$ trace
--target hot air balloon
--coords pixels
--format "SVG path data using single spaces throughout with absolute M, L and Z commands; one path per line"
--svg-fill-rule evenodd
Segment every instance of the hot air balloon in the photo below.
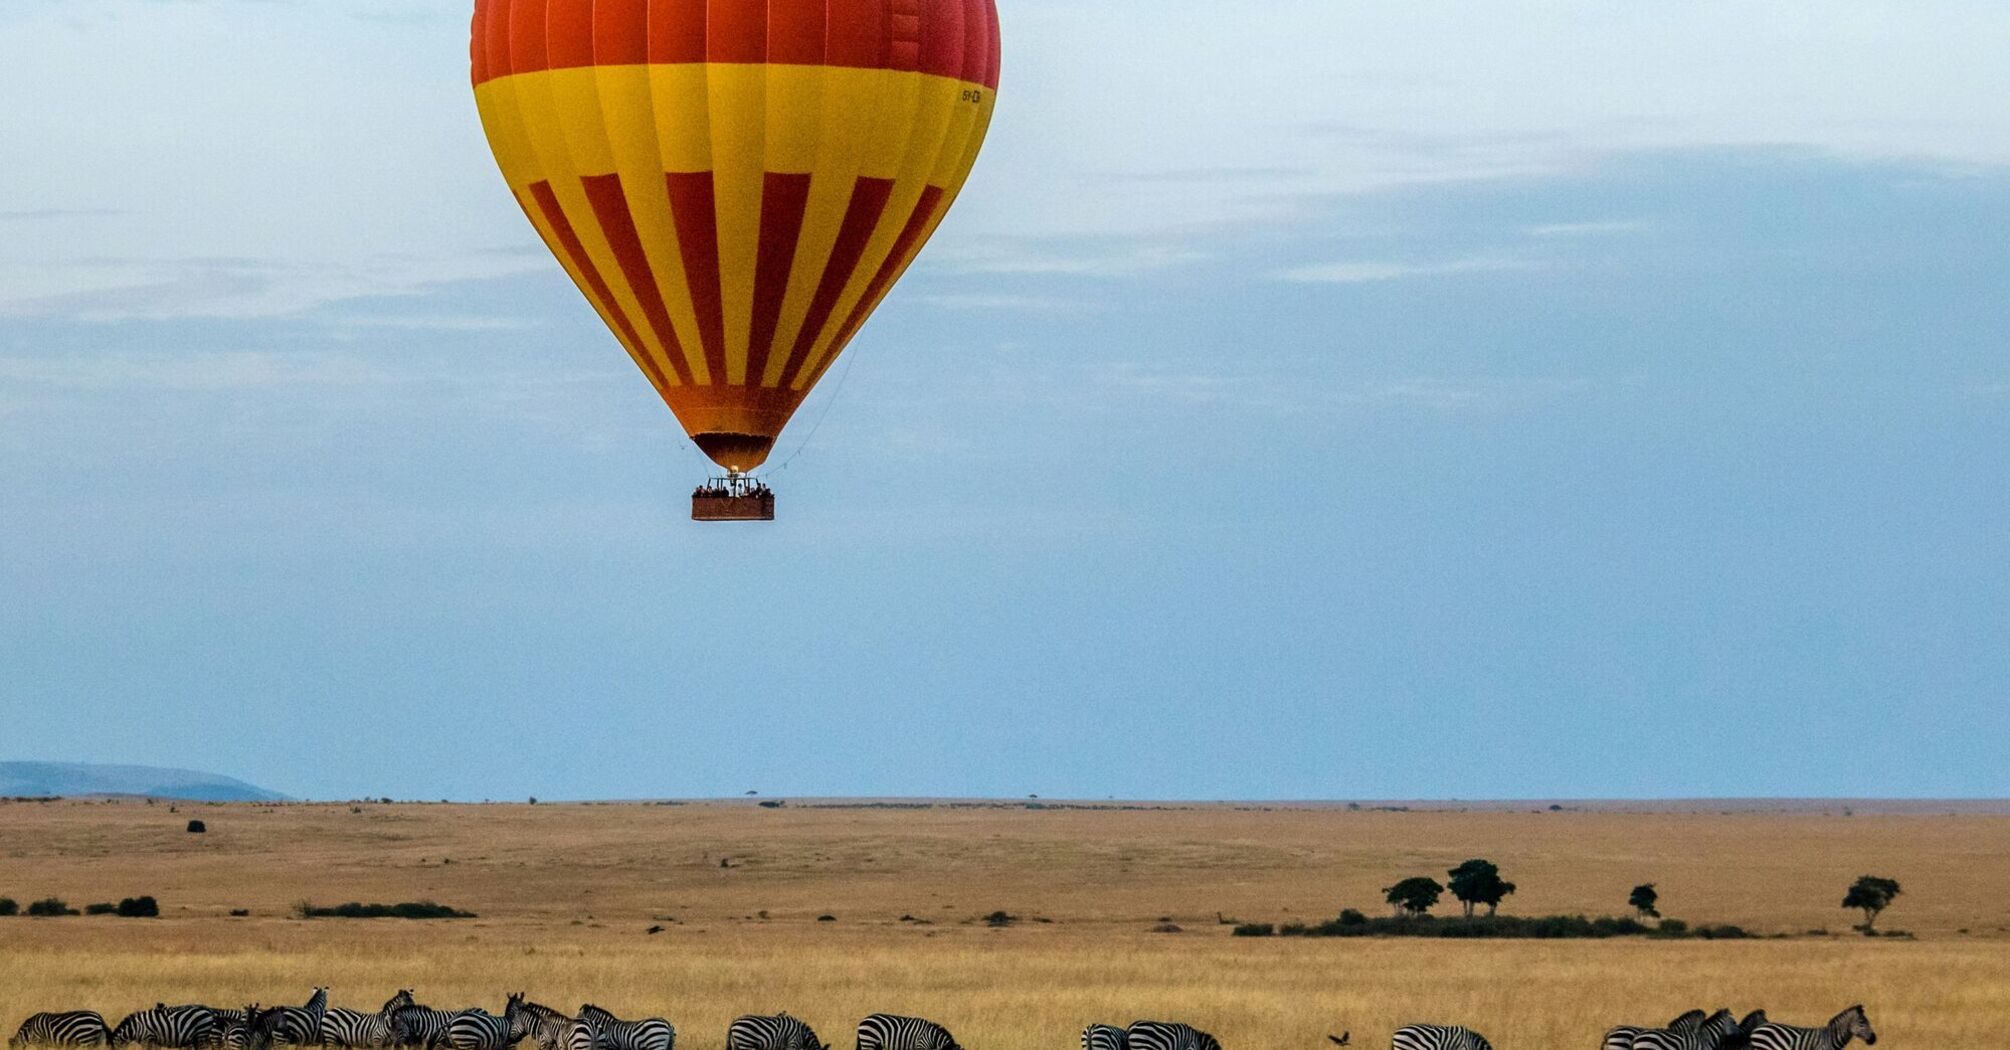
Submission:
M 971 172 L 991 118 L 999 72 L 999 33 L 994 0 L 476 0 L 471 72 L 480 116 L 502 174 L 538 233 L 701 450 L 727 472 L 694 495 L 694 518 L 773 518 L 773 494 L 748 474 L 766 462 L 782 429 L 935 231 Z

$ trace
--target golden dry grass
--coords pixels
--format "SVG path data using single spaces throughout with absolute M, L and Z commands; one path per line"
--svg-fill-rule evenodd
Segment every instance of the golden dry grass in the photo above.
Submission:
M 22 899 L 56 893 L 76 904 L 147 892 L 162 899 L 166 919 L 0 920 L 0 1024 L 50 1006 L 90 1006 L 112 1014 L 157 1001 L 297 1001 L 311 984 L 331 983 L 339 1003 L 369 1006 L 404 985 L 436 1005 L 499 1004 L 518 987 L 565 1009 L 589 999 L 624 1013 L 670 1016 L 690 1048 L 717 1048 L 727 1020 L 744 1011 L 789 1008 L 843 1047 L 854 1019 L 875 1008 L 920 1013 L 948 1023 L 972 1050 L 1068 1050 L 1083 1022 L 1171 1015 L 1212 1028 L 1231 1047 L 1319 1048 L 1324 1032 L 1350 1029 L 1376 1047 L 1399 1022 L 1436 1019 L 1472 1023 L 1502 1048 L 1591 1046 L 1609 1022 L 1663 1018 L 1689 1005 L 1765 1006 L 1779 1017 L 1813 1021 L 1860 999 L 1895 1046 L 1952 1047 L 2010 1025 L 2010 915 L 1993 889 L 2010 884 L 2010 818 L 1984 815 L 1353 813 L 1331 808 L 1117 811 L 758 809 L 748 805 L 469 807 L 412 806 L 152 807 L 131 803 L 0 804 L 0 894 Z M 1494 857 L 1522 887 L 1510 911 L 1612 913 L 1635 881 L 1658 881 L 1671 914 L 1777 932 L 1848 926 L 1835 901 L 1857 873 L 1893 874 L 1908 890 L 1885 923 L 1919 932 L 1919 942 L 1838 937 L 1742 942 L 1465 942 L 1230 939 L 1214 916 L 1264 920 L 1326 917 L 1407 873 L 1437 873 L 1472 854 Z M 449 924 L 288 919 L 292 902 L 391 901 L 428 897 L 480 912 L 482 918 Z M 994 931 L 971 920 L 997 908 L 1047 920 Z M 1149 933 L 1159 916 L 1171 916 L 1186 933 Z M 181 832 L 190 815 L 210 823 L 206 837 Z

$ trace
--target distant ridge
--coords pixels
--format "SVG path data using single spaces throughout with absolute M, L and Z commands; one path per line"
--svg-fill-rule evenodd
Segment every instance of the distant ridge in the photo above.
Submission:
M 143 766 L 36 762 L 0 762 L 0 797 L 26 797 L 108 795 L 145 796 L 188 801 L 286 801 L 287 797 L 236 779 L 205 772 Z

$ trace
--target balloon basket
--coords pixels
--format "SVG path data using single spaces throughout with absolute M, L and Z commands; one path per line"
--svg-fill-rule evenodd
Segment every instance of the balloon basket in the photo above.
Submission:
M 710 479 L 694 491 L 692 499 L 692 520 L 700 522 L 756 521 L 775 521 L 775 493 L 760 480 L 742 475 L 730 475 L 726 477 Z

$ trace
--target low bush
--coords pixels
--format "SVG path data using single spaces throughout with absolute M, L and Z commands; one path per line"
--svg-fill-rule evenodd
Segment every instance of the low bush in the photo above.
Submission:
M 84 910 L 86 915 L 111 915 L 117 913 L 117 905 L 109 902 L 87 904 Z
M 1463 918 L 1435 918 L 1428 915 L 1371 918 L 1350 908 L 1338 918 L 1314 925 L 1288 924 L 1276 931 L 1285 936 L 1332 937 L 1418 937 L 1452 939 L 1597 939 L 1651 934 L 1657 931 L 1633 919 L 1571 915 L 1533 917 L 1503 916 Z M 1732 927 L 1711 929 L 1720 937 L 1745 936 L 1743 932 Z
M 985 924 L 992 927 L 1007 927 L 1017 922 L 1019 918 L 1002 910 L 998 910 L 984 917 Z
M 18 915 L 20 910 L 19 903 L 10 898 L 0 897 L 0 917 L 10 917 Z
M 1246 923 L 1235 926 L 1232 932 L 1232 936 L 1243 937 L 1269 937 L 1274 935 L 1275 929 L 1271 923 Z
M 28 906 L 26 914 L 32 917 L 50 917 L 73 916 L 79 914 L 76 910 L 69 907 L 65 902 L 58 898 L 51 897 L 33 902 Z
M 204 834 L 207 830 L 205 822 L 201 820 L 192 820 L 187 822 L 186 829 L 187 833 L 194 834 Z
M 319 907 L 303 901 L 295 909 L 300 918 L 330 918 L 363 919 L 391 918 L 417 920 L 476 918 L 475 914 L 430 901 L 391 904 L 351 902 L 331 907 Z
M 135 898 L 123 898 L 116 907 L 116 914 L 121 917 L 134 918 L 151 918 L 158 917 L 160 913 L 157 901 L 152 896 L 142 896 Z

